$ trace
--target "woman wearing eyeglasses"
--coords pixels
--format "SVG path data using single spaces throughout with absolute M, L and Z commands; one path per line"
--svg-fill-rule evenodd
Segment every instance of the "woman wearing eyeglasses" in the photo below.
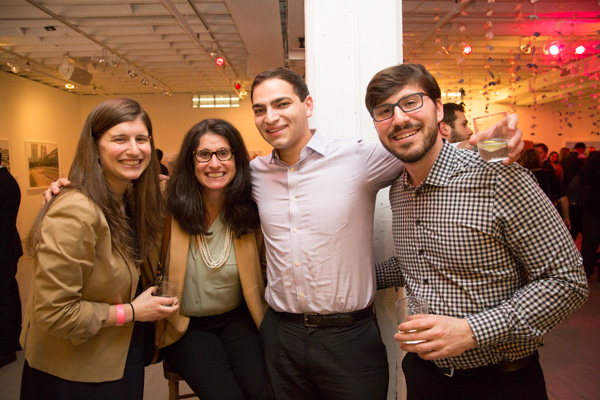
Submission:
M 161 341 L 165 346 L 165 363 L 182 377 L 201 399 L 245 399 L 270 398 L 264 359 L 257 330 L 267 307 L 264 301 L 264 283 L 261 265 L 262 237 L 260 233 L 257 207 L 251 197 L 251 186 L 249 172 L 249 156 L 241 136 L 236 128 L 224 120 L 208 119 L 197 124 L 186 134 L 167 187 L 167 207 L 173 217 L 167 266 L 169 279 L 180 281 L 178 298 L 182 300 L 180 313 L 169 318 Z

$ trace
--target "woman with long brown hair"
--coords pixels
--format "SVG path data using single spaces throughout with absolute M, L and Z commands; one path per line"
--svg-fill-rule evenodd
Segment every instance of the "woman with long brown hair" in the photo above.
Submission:
M 33 279 L 21 339 L 25 354 L 21 393 L 21 399 L 143 399 L 144 357 L 143 328 L 138 322 L 161 319 L 178 312 L 177 298 L 153 297 L 154 287 L 142 292 L 137 264 L 146 258 L 159 238 L 164 207 L 158 181 L 159 167 L 155 152 L 150 119 L 137 102 L 129 99 L 116 99 L 103 102 L 93 109 L 83 127 L 69 175 L 71 185 L 46 204 L 39 213 L 29 236 L 29 246 L 34 259 Z
M 178 297 L 182 299 L 181 312 L 167 319 L 167 326 L 161 341 L 165 347 L 165 365 L 179 373 L 201 399 L 269 399 L 270 394 L 264 359 L 258 333 L 267 306 L 264 300 L 264 284 L 261 262 L 263 244 L 257 207 L 252 199 L 249 169 L 249 156 L 240 133 L 233 125 L 221 119 L 209 119 L 196 124 L 185 136 L 167 187 L 167 207 L 173 217 L 167 268 L 169 278 L 180 281 Z

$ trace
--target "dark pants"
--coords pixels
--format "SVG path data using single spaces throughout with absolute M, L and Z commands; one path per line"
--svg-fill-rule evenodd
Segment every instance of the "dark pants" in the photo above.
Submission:
M 575 242 L 579 233 L 583 233 L 583 206 L 569 205 L 569 213 L 571 224 L 571 228 L 570 232 L 572 237 Z
M 178 373 L 202 400 L 266 399 L 271 398 L 264 359 L 257 329 L 246 307 L 242 306 L 229 312 L 214 316 L 190 318 L 188 329 L 182 338 L 173 344 L 165 348 L 164 357 L 170 368 Z
M 33 368 L 25 361 L 23 369 L 21 387 L 21 400 L 116 400 L 143 400 L 144 380 L 144 354 L 143 331 L 142 327 L 136 323 L 128 353 L 123 378 L 119 380 L 98 383 L 69 381 Z
M 583 227 L 582 248 L 581 250 L 585 271 L 588 278 L 593 274 L 597 263 L 597 256 L 598 248 L 600 245 L 600 214 L 596 212 L 589 212 L 589 210 L 584 210 L 584 222 Z M 598 277 L 600 281 L 600 275 Z
M 461 376 L 447 377 L 440 372 L 433 362 L 424 360 L 414 353 L 407 353 L 403 360 L 402 365 L 407 385 L 407 400 L 462 400 L 466 399 L 473 400 L 506 400 L 510 399 L 529 400 L 548 400 L 544 378 L 540 363 L 536 362 L 528 367 L 513 372 L 496 375 L 469 377 Z
M 386 350 L 381 338 L 375 316 L 344 327 L 307 327 L 298 323 L 281 320 L 275 312 L 270 309 L 263 320 L 260 331 L 268 371 L 275 395 L 278 400 L 285 399 L 311 400 L 326 399 L 355 400 L 364 399 L 373 400 L 386 399 L 388 388 L 389 374 Z
M 4 262 L 0 263 L 0 356 L 8 354 L 21 349 L 19 342 L 19 337 L 21 329 L 22 316 L 21 313 L 21 304 L 18 286 L 15 276 L 16 276 L 18 261 L 12 262 Z

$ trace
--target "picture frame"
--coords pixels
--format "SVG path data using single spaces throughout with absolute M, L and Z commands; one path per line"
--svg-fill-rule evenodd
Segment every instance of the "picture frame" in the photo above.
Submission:
M 58 145 L 53 143 L 38 142 L 30 141 L 25 141 L 25 153 L 27 165 L 28 180 L 27 178 L 28 189 L 45 188 L 60 177 Z
M 10 143 L 8 140 L 0 139 L 0 151 L 2 155 L 2 165 L 3 165 L 7 168 L 9 172 L 11 172 L 11 168 L 10 147 Z

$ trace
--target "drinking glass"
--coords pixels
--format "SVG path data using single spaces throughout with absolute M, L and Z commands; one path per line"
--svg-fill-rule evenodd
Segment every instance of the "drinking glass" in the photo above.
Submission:
M 420 297 L 416 296 L 408 296 L 403 298 L 396 301 L 396 313 L 398 325 L 402 324 L 403 322 L 407 321 L 407 316 L 415 315 L 420 314 L 429 314 L 429 308 L 428 304 L 426 300 Z M 415 344 L 423 342 L 425 340 L 418 340 L 416 341 L 410 341 L 404 342 L 410 344 Z M 404 332 L 398 331 L 402 334 Z M 411 332 L 417 332 L 415 331 L 408 331 Z
M 510 135 L 507 130 L 502 130 L 496 129 L 484 140 L 480 140 L 477 145 L 480 156 L 486 161 L 491 162 L 501 161 L 508 158 L 509 150 L 507 145 Z M 487 130 L 503 119 L 504 117 L 508 116 L 508 112 L 501 112 L 474 118 L 473 120 L 474 128 L 476 134 Z

